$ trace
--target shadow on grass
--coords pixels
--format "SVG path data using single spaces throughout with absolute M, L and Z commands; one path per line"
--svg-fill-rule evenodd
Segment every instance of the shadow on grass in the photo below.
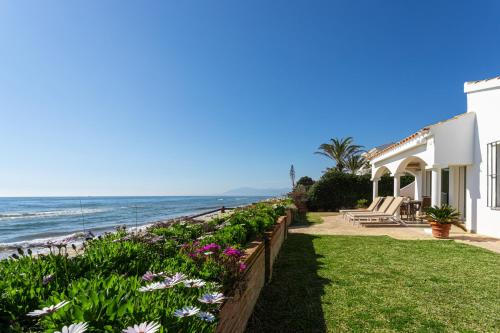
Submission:
M 327 279 L 321 278 L 318 274 L 321 264 L 322 256 L 316 254 L 313 241 L 317 236 L 301 234 L 290 234 L 281 251 L 280 256 L 274 266 L 272 282 L 263 289 L 247 328 L 247 332 L 326 332 L 327 330 L 321 303 L 321 298 L 324 293 L 324 286 L 331 282 Z

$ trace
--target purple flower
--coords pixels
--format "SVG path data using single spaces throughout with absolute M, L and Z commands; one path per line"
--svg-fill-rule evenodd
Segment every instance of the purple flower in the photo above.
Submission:
M 214 243 L 213 243 L 206 245 L 202 247 L 199 251 L 202 252 L 215 252 L 219 250 L 220 250 L 220 246 Z
M 239 268 L 240 271 L 242 271 L 246 270 L 247 267 L 245 263 L 240 263 Z
M 223 253 L 227 256 L 234 257 L 240 258 L 243 254 L 240 250 L 230 247 L 229 247 L 225 249 Z

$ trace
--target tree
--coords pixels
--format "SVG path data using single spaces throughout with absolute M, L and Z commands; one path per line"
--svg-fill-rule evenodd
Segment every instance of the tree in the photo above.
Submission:
M 329 143 L 325 143 L 320 145 L 318 149 L 319 150 L 314 153 L 325 156 L 333 160 L 336 164 L 335 169 L 338 171 L 342 171 L 346 168 L 347 160 L 351 155 L 357 155 L 362 152 L 363 146 L 353 144 L 353 137 L 348 137 L 346 138 L 332 138 Z
M 314 184 L 314 180 L 311 178 L 307 176 L 303 176 L 297 181 L 297 185 L 302 185 L 306 187 L 307 188 L 312 185 Z
M 292 190 L 295 186 L 295 170 L 293 165 L 292 163 L 290 170 L 290 172 L 289 172 L 292 184 Z
M 354 155 L 348 156 L 345 162 L 345 168 L 352 174 L 356 174 L 356 172 L 362 168 L 366 163 L 365 159 L 364 159 L 361 155 L 358 154 Z

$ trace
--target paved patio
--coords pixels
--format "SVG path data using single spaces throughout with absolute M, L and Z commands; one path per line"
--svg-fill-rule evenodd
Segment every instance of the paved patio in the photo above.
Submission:
M 389 227 L 364 227 L 354 226 L 350 223 L 342 219 L 341 215 L 330 216 L 322 217 L 324 222 L 319 224 L 314 224 L 307 226 L 291 226 L 288 232 L 295 233 L 313 234 L 324 235 L 344 235 L 367 236 L 388 236 L 396 239 L 407 240 L 415 240 L 419 239 L 426 240 L 433 240 L 431 232 L 430 226 L 426 225 L 393 226 Z M 459 242 L 480 247 L 500 254 L 500 239 L 485 236 L 476 234 L 466 233 L 453 225 L 450 234 L 450 239 Z

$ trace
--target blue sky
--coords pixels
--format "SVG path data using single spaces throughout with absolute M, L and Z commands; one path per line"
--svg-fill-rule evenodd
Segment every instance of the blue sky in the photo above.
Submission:
M 92 1 L 0 1 L 0 195 L 144 195 L 211 194 L 242 186 L 263 187 L 283 187 L 289 185 L 288 170 L 293 162 L 298 176 L 307 175 L 317 178 L 331 162 L 313 153 L 318 145 L 333 137 L 353 136 L 358 143 L 368 147 L 396 140 L 426 125 L 466 111 L 463 82 L 500 75 L 500 1 Z

